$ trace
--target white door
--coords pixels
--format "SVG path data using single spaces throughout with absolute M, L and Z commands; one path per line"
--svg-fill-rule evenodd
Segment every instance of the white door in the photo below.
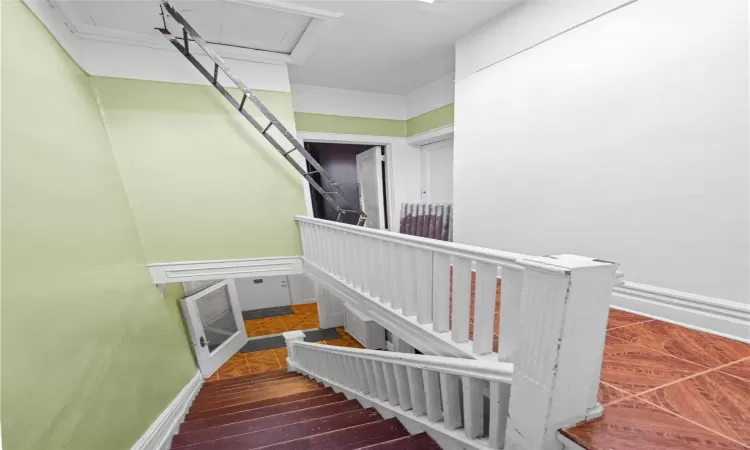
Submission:
M 421 201 L 427 203 L 453 203 L 453 140 L 445 140 L 425 145 L 421 147 L 422 182 L 422 192 Z
M 356 155 L 357 177 L 359 192 L 359 197 L 361 206 L 368 218 L 365 224 L 365 227 L 381 229 L 385 228 L 384 211 L 383 176 L 383 164 L 382 147 L 376 146 Z
M 246 311 L 264 308 L 291 305 L 291 299 L 287 276 L 267 276 L 263 277 L 241 278 L 235 279 L 241 310 Z
M 181 300 L 182 309 L 190 334 L 199 368 L 204 378 L 208 378 L 220 367 L 245 345 L 248 339 L 243 321 L 234 280 L 229 279 L 212 285 Z

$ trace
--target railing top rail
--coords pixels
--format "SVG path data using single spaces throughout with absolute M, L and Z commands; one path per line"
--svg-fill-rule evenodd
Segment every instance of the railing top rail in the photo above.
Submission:
M 520 268 L 516 261 L 520 259 L 530 259 L 534 256 L 485 248 L 481 247 L 443 241 L 382 230 L 367 228 L 305 216 L 294 216 L 297 221 L 318 225 L 388 241 L 421 248 L 437 252 L 480 261 L 494 263 L 506 267 Z
M 511 383 L 513 371 L 513 364 L 505 362 L 489 362 L 477 360 L 448 357 L 423 355 L 404 353 L 350 348 L 295 341 L 293 346 L 308 348 L 324 352 L 378 361 L 388 363 L 462 376 L 467 376 L 488 381 L 507 383 Z

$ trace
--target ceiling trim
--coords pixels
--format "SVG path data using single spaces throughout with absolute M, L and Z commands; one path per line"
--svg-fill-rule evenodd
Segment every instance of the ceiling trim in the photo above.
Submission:
M 312 54 L 323 36 L 336 25 L 338 18 L 343 16 L 339 14 L 280 2 L 270 2 L 266 0 L 222 0 L 229 2 L 244 5 L 261 7 L 310 17 L 311 21 L 308 25 L 290 54 L 237 47 L 219 44 L 210 44 L 222 57 L 237 60 L 278 64 L 293 64 L 300 65 Z M 82 21 L 68 1 L 62 0 L 48 0 L 49 4 L 58 9 L 61 14 L 67 28 L 75 36 L 81 39 L 150 48 L 159 50 L 174 51 L 173 46 L 155 29 L 152 34 L 135 33 L 117 29 L 92 25 Z M 200 54 L 204 53 L 197 45 L 192 47 L 194 52 Z
M 278 11 L 296 14 L 316 19 L 339 19 L 343 17 L 342 13 L 313 8 L 285 2 L 272 0 L 225 0 L 227 2 L 261 7 Z

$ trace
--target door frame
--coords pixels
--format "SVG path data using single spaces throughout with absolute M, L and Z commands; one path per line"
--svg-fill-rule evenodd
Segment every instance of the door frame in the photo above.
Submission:
M 398 231 L 400 219 L 400 212 L 395 203 L 395 190 L 393 184 L 393 167 L 392 154 L 393 138 L 385 136 L 356 135 L 319 132 L 297 132 L 297 138 L 302 144 L 309 143 L 324 143 L 347 144 L 378 146 L 382 146 L 384 154 L 383 157 L 386 165 L 385 172 L 386 205 L 384 205 L 387 211 L 388 223 L 388 230 L 393 231 Z M 301 182 L 303 185 L 308 216 L 314 217 L 310 187 L 307 181 L 301 176 Z

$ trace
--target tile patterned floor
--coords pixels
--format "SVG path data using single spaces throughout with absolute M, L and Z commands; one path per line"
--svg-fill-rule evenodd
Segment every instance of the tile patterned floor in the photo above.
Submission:
M 659 449 L 750 449 L 750 345 L 621 311 L 611 309 L 598 399 L 605 407 L 603 417 L 564 431 L 566 436 L 587 449 L 606 450 Z
M 238 377 L 268 371 L 286 369 L 287 348 L 280 348 L 248 353 L 238 352 L 228 361 L 212 376 L 205 381 L 209 382 Z M 292 305 L 294 315 L 278 316 L 261 319 L 245 320 L 245 326 L 248 336 L 253 337 L 281 333 L 287 331 L 319 328 L 317 304 Z M 322 344 L 358 348 L 363 348 L 359 342 L 346 332 L 343 327 L 336 328 L 341 337 L 337 339 L 317 342 Z

